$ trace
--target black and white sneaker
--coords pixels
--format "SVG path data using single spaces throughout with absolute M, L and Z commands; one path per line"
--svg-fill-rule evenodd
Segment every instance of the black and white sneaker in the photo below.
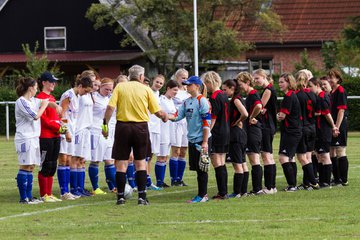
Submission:
M 126 202 L 127 201 L 123 198 L 119 198 L 116 203 L 116 205 L 124 205 Z
M 157 187 L 162 188 L 169 188 L 170 186 L 168 184 L 164 183 L 160 184 L 162 185 L 157 185 Z
M 145 198 L 146 199 L 140 198 L 138 198 L 138 205 L 150 205 L 149 201 Z
M 285 188 L 284 191 L 287 192 L 293 192 L 297 191 L 297 188 L 293 186 L 289 186 Z

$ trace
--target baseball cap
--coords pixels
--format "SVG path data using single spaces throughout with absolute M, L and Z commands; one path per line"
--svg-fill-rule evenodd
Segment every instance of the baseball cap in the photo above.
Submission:
M 203 84 L 201 79 L 197 76 L 192 76 L 190 77 L 186 80 L 181 83 L 184 85 L 189 85 L 194 84 L 201 85 Z
M 40 81 L 44 81 L 55 82 L 59 80 L 59 79 L 54 76 L 54 75 L 47 71 L 43 72 L 45 73 L 42 73 L 39 79 Z

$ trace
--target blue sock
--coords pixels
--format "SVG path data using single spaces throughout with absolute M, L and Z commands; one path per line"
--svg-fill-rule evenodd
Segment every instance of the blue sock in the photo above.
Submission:
M 178 159 L 176 158 L 171 157 L 169 161 L 170 174 L 171 182 L 172 183 L 173 183 L 177 180 L 178 172 Z
M 65 193 L 68 193 L 69 192 L 70 176 L 70 166 L 66 166 L 66 182 L 64 188 L 65 186 Z
M 28 172 L 27 177 L 27 187 L 26 194 L 28 199 L 30 200 L 34 197 L 32 195 L 33 179 L 33 174 L 32 172 Z
M 85 168 L 78 168 L 77 171 L 77 187 L 78 191 L 83 192 L 85 187 L 84 188 L 85 182 Z
M 163 186 L 161 185 L 165 182 L 164 181 L 166 170 L 166 162 L 161 162 L 157 161 L 155 165 L 155 172 L 156 176 L 157 186 Z
M 129 184 L 132 188 L 136 187 L 135 176 L 135 166 L 132 162 L 131 164 L 128 164 L 128 166 L 126 174 L 128 181 Z
M 19 170 L 17 176 L 17 184 L 19 191 L 20 196 L 20 200 L 25 200 L 27 197 L 27 191 L 27 174 L 28 172 L 24 170 Z
M 66 166 L 63 166 L 59 165 L 57 169 L 57 175 L 60 189 L 61 193 L 61 195 L 64 195 L 66 192 L 66 186 L 65 188 L 66 182 Z
M 77 190 L 78 183 L 77 182 L 77 178 L 78 180 L 77 175 L 78 175 L 77 173 L 77 169 L 75 168 L 71 168 L 70 171 L 70 189 L 72 193 L 76 192 Z
M 147 178 L 146 187 L 150 187 L 152 184 L 151 176 L 149 175 L 147 175 Z
M 179 158 L 178 161 L 178 168 L 177 181 L 180 182 L 182 181 L 184 173 L 186 166 L 186 160 L 182 158 Z
M 99 166 L 97 164 L 93 164 L 91 163 L 88 168 L 88 171 L 89 177 L 94 191 L 95 190 L 98 188 L 98 182 L 99 176 L 98 178 L 99 172 Z
M 116 176 L 116 170 L 114 164 L 110 164 L 112 165 L 105 165 L 104 168 L 106 179 L 106 180 L 109 190 L 113 190 L 115 187 L 116 183 L 116 179 L 115 174 Z

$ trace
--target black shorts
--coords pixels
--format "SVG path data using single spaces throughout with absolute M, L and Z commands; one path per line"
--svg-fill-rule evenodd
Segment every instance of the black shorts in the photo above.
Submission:
M 212 143 L 211 149 L 208 151 L 212 154 L 215 153 L 228 153 L 229 151 L 229 145 L 213 145 Z
M 133 150 L 134 160 L 142 160 L 146 158 L 148 150 L 150 144 L 149 139 L 148 122 L 123 122 L 117 121 L 116 125 L 114 143 L 112 151 L 112 158 L 116 160 L 128 160 L 131 150 Z
M 300 140 L 297 148 L 296 153 L 301 154 L 314 151 L 315 147 L 316 135 L 316 129 L 315 125 L 310 125 L 308 126 L 304 126 L 302 132 L 302 136 Z
M 329 153 L 330 149 L 331 143 L 330 141 L 327 141 L 321 138 L 317 138 L 315 144 L 315 151 L 319 154 Z
M 261 151 L 264 152 L 273 153 L 273 148 L 272 146 L 275 132 L 272 129 L 268 128 L 263 128 L 262 131 L 262 136 Z
M 262 132 L 261 128 L 254 126 L 249 126 L 247 129 L 247 143 L 246 152 L 249 153 L 260 153 L 261 151 L 262 133 Z
M 189 169 L 193 171 L 198 171 L 199 169 L 200 152 L 197 150 L 195 144 L 197 144 L 201 146 L 202 142 L 193 143 L 189 142 L 188 145 L 189 163 Z M 212 142 L 210 137 L 208 140 L 208 149 L 212 148 L 211 147 L 211 144 Z
M 333 147 L 339 147 L 339 146 L 343 147 L 347 146 L 347 141 L 348 131 L 347 124 L 347 120 L 344 116 L 344 118 L 340 126 L 340 130 L 339 128 L 340 133 L 336 138 L 334 137 L 332 138 L 331 145 Z
M 39 140 L 40 146 L 41 160 L 41 164 L 42 166 L 44 162 L 57 162 L 57 161 L 59 154 L 60 149 L 61 139 L 60 137 L 57 137 L 53 138 L 40 138 Z
M 290 159 L 294 157 L 296 152 L 297 147 L 303 133 L 299 132 L 290 133 L 286 132 L 281 132 L 280 140 L 279 153 L 280 154 L 284 155 L 289 157 Z

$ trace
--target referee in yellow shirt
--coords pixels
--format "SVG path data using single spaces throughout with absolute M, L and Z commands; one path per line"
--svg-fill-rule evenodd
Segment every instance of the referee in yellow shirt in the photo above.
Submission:
M 146 197 L 146 184 L 147 176 L 145 159 L 149 142 L 149 133 L 148 129 L 149 113 L 154 114 L 165 122 L 168 120 L 167 114 L 161 110 L 155 98 L 152 90 L 143 84 L 145 69 L 138 65 L 134 65 L 129 70 L 129 77 L 130 81 L 122 84 L 118 84 L 114 90 L 106 110 L 104 118 L 103 134 L 107 138 L 107 124 L 115 108 L 116 108 L 116 117 L 117 121 L 112 156 L 115 161 L 116 171 L 117 199 L 116 205 L 121 205 L 125 204 L 124 192 L 126 181 L 126 172 L 128 164 L 128 160 L 131 150 L 133 150 L 134 159 L 136 170 L 135 178 L 137 183 L 139 196 L 138 201 L 138 205 L 148 205 L 149 203 Z

